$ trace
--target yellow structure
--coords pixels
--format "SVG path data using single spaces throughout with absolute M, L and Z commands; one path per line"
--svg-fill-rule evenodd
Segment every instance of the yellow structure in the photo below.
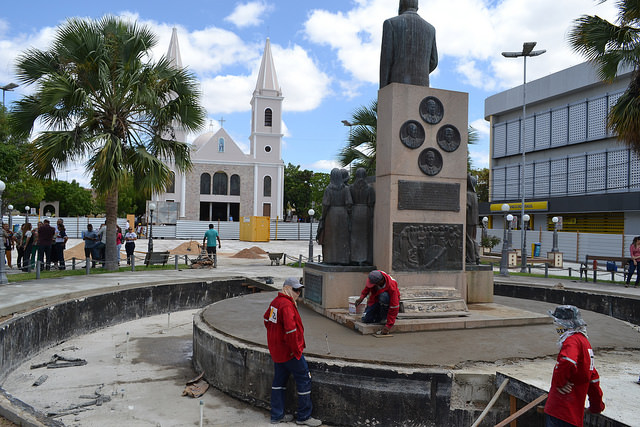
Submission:
M 240 241 L 267 242 L 270 240 L 270 218 L 267 216 L 248 216 L 240 218 Z

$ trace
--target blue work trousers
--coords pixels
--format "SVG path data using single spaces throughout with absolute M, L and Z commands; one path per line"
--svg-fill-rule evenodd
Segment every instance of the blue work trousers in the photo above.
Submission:
M 636 277 L 635 285 L 638 286 L 640 281 L 640 269 L 634 264 L 633 260 L 629 260 L 628 264 L 629 264 L 627 277 L 626 284 L 628 285 L 630 282 L 634 272 L 637 270 Z
M 368 306 L 365 311 L 362 317 L 362 323 L 375 323 L 386 322 L 388 312 L 389 308 L 390 297 L 388 292 L 384 292 L 378 295 L 378 301 L 372 305 Z
M 575 427 L 574 425 L 567 422 L 559 419 L 548 414 L 545 414 L 545 427 Z
M 298 408 L 297 413 L 297 420 L 302 421 L 308 419 L 311 415 L 312 410 L 311 393 L 311 375 L 306 361 L 303 354 L 300 359 L 293 358 L 286 362 L 280 363 L 274 363 L 274 377 L 272 385 L 271 398 L 271 420 L 274 421 L 280 420 L 285 414 L 285 401 L 286 385 L 290 374 L 292 374 L 296 383 Z

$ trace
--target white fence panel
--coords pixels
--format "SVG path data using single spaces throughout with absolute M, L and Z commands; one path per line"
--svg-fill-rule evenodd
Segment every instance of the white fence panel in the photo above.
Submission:
M 618 256 L 627 256 L 623 250 L 622 235 L 603 234 L 581 233 L 579 236 L 579 248 L 578 261 L 583 261 L 587 255 Z

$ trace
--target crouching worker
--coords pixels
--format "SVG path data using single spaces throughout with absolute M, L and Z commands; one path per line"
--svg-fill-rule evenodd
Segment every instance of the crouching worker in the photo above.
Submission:
M 605 406 L 602 400 L 602 393 L 599 381 L 599 376 L 594 363 L 594 354 L 586 334 L 586 324 L 575 306 L 563 305 L 556 308 L 554 312 L 548 311 L 554 320 L 559 337 L 558 343 L 561 347 L 553 373 L 551 385 L 544 411 L 546 415 L 546 427 L 552 427 L 583 426 L 583 421 L 586 397 L 589 396 L 589 411 L 596 414 L 602 412 Z
M 379 334 L 385 335 L 389 333 L 395 322 L 399 311 L 400 301 L 400 295 L 397 282 L 388 274 L 380 270 L 375 270 L 370 272 L 364 289 L 362 290 L 361 295 L 355 302 L 356 308 L 369 295 L 368 303 L 362 318 L 362 322 L 367 323 L 386 323 Z
M 304 287 L 296 278 L 287 278 L 284 282 L 282 290 L 271 303 L 264 315 L 264 323 L 267 330 L 267 339 L 269 351 L 274 362 L 274 376 L 271 393 L 271 423 L 275 424 L 293 421 L 293 415 L 284 413 L 286 384 L 291 373 L 296 383 L 298 408 L 296 423 L 300 425 L 315 426 L 320 426 L 322 422 L 311 417 L 312 410 L 311 393 L 311 375 L 306 361 L 302 353 L 305 347 L 304 330 L 297 306 L 297 301 Z

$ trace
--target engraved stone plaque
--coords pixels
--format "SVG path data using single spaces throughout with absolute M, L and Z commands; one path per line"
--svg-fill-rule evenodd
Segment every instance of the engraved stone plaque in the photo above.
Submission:
M 462 224 L 414 223 L 393 223 L 393 249 L 392 268 L 396 271 L 461 271 L 463 267 L 463 249 L 464 233 Z
M 460 185 L 456 183 L 438 183 L 400 180 L 398 183 L 398 210 L 422 210 L 445 211 L 460 212 Z
M 427 175 L 432 176 L 436 175 L 440 172 L 442 168 L 443 162 L 442 156 L 439 151 L 433 148 L 427 148 L 421 152 L 418 158 L 418 165 L 421 171 Z
M 460 132 L 458 130 L 455 126 L 447 124 L 443 126 L 438 130 L 436 138 L 438 144 L 444 151 L 449 152 L 453 152 L 457 150 L 460 144 L 461 140 Z
M 322 297 L 323 277 L 319 275 L 311 274 L 305 271 L 304 276 L 304 298 L 318 304 L 322 305 Z
M 419 112 L 422 119 L 427 123 L 432 125 L 437 124 L 442 120 L 444 114 L 444 110 L 443 105 L 439 99 L 432 96 L 428 96 L 421 101 L 419 108 Z
M 409 120 L 404 123 L 400 129 L 400 139 L 403 144 L 407 147 L 413 149 L 419 148 L 424 142 L 425 138 L 425 133 L 424 129 L 420 123 L 414 120 Z

